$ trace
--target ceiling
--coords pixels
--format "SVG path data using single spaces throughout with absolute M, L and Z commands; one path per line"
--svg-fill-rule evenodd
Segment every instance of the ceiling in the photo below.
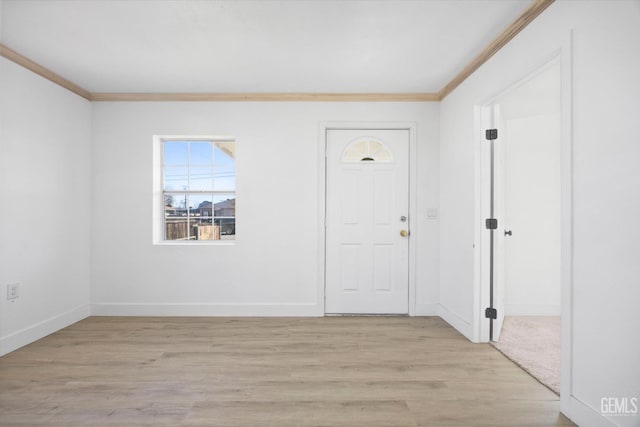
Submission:
M 437 92 L 528 7 L 530 0 L 280 0 L 212 1 L 200 0 L 1 0 L 1 43 L 91 92 L 356 92 Z

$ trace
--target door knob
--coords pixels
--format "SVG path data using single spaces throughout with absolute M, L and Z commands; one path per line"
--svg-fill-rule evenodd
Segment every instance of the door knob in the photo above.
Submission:
M 406 230 L 402 230 L 401 229 L 400 234 L 403 237 L 407 237 L 409 234 L 410 233 Z
M 512 231 L 510 230 L 505 230 L 504 233 L 505 236 L 512 236 Z

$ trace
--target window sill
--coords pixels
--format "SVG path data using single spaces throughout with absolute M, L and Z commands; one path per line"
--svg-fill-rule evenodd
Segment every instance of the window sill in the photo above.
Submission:
M 153 244 L 155 246 L 232 246 L 236 244 L 236 240 L 217 240 L 215 241 L 154 241 Z

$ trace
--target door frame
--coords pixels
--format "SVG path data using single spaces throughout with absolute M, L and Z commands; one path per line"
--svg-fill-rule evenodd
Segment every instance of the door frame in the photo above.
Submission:
M 474 286 L 472 342 L 489 342 L 488 322 L 484 317 L 484 307 L 488 307 L 488 283 L 483 277 L 488 256 L 483 240 L 486 241 L 483 219 L 488 209 L 483 199 L 488 185 L 487 156 L 487 145 L 484 139 L 484 130 L 487 123 L 487 109 L 496 99 L 533 76 L 551 64 L 559 62 L 561 70 L 561 139 L 560 143 L 561 159 L 561 335 L 561 353 L 560 410 L 566 414 L 573 414 L 579 405 L 572 393 L 572 375 L 573 353 L 572 341 L 573 331 L 572 317 L 573 307 L 573 140 L 572 117 L 573 113 L 572 96 L 573 67 L 572 58 L 572 32 L 569 32 L 557 51 L 550 55 L 527 73 L 518 77 L 514 83 L 505 87 L 496 93 L 475 105 L 475 212 L 474 216 L 475 228 Z
M 560 142 L 561 170 L 561 257 L 562 261 L 561 272 L 561 311 L 564 315 L 567 306 L 564 302 L 566 282 L 564 261 L 570 248 L 571 214 L 571 157 L 571 142 L 569 110 L 566 102 L 570 93 L 565 83 L 568 71 L 561 52 L 555 52 L 552 56 L 512 84 L 508 85 L 476 107 L 476 129 L 477 138 L 475 144 L 476 163 L 475 238 L 477 248 L 475 252 L 474 307 L 476 323 L 473 331 L 475 342 L 489 342 L 489 320 L 484 318 L 484 308 L 489 306 L 489 294 L 490 290 L 488 269 L 490 253 L 489 238 L 484 227 L 484 218 L 489 218 L 490 158 L 490 146 L 484 138 L 484 129 L 497 126 L 499 138 L 504 135 L 504 130 L 500 128 L 500 123 L 495 123 L 493 108 L 494 103 L 508 93 L 526 83 L 554 65 L 560 65 L 562 106 L 561 110 L 561 138 Z M 494 269 L 499 272 L 501 268 L 494 256 Z
M 416 251 L 417 245 L 414 240 L 419 236 L 417 212 L 417 183 L 416 132 L 417 124 L 413 122 L 345 122 L 338 121 L 334 122 L 320 122 L 318 132 L 318 223 L 317 233 L 318 239 L 318 297 L 319 316 L 326 316 L 326 207 L 327 185 L 326 181 L 327 175 L 327 131 L 332 130 L 407 130 L 409 134 L 409 173 L 409 228 L 410 232 L 408 258 L 408 316 L 415 316 L 416 310 Z

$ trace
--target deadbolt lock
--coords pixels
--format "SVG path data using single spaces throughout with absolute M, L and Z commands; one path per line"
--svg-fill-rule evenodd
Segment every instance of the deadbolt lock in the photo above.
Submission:
M 409 234 L 410 233 L 406 230 L 402 230 L 401 229 L 400 234 L 403 237 L 407 237 Z

